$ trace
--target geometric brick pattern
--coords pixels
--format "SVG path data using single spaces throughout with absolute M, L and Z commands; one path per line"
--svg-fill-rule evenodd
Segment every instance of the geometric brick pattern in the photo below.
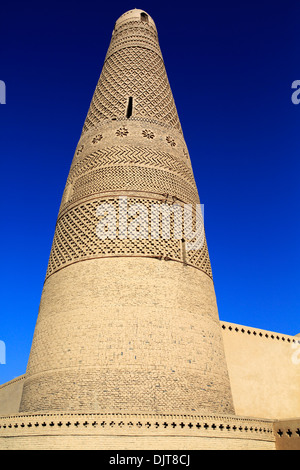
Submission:
M 106 148 L 89 153 L 82 159 L 72 165 L 67 182 L 65 197 L 68 193 L 67 201 L 63 197 L 61 211 L 67 206 L 85 197 L 107 191 L 127 190 L 148 191 L 158 194 L 169 194 L 178 199 L 187 203 L 195 204 L 199 202 L 198 194 L 191 168 L 184 162 L 165 152 L 145 147 L 135 147 L 127 145 Z M 67 189 L 72 186 L 72 193 Z
M 176 108 L 156 36 L 156 29 L 139 21 L 133 21 L 119 26 L 114 32 L 112 42 L 113 44 L 108 52 L 99 81 L 96 88 L 84 126 L 83 133 L 104 120 L 109 120 L 119 117 L 125 116 L 128 97 L 133 97 L 136 117 L 145 118 L 169 125 L 181 131 L 181 127 Z
M 184 246 L 181 239 L 176 239 L 174 235 L 174 214 L 170 209 L 170 235 L 169 239 L 164 239 L 160 222 L 158 238 L 151 237 L 151 207 L 159 206 L 163 203 L 156 200 L 137 198 L 127 198 L 127 204 L 128 212 L 133 205 L 142 204 L 147 211 L 146 219 L 143 226 L 148 227 L 146 238 L 134 239 L 128 237 L 120 240 L 118 229 L 118 214 L 119 198 L 106 198 L 104 199 L 97 199 L 77 205 L 67 211 L 58 219 L 57 223 L 46 276 L 47 277 L 61 268 L 80 260 L 111 256 L 144 256 L 161 258 L 183 262 L 187 265 L 191 265 L 203 271 L 212 278 L 209 256 L 205 239 L 202 248 L 184 251 Z M 117 215 L 116 226 L 116 238 L 100 239 L 97 235 L 97 226 L 99 222 L 99 216 L 97 216 L 97 208 L 103 204 L 109 203 L 114 207 Z M 128 217 L 129 227 L 133 217 Z M 182 232 L 184 235 L 184 225 L 182 224 Z M 172 204 L 166 204 L 172 209 Z

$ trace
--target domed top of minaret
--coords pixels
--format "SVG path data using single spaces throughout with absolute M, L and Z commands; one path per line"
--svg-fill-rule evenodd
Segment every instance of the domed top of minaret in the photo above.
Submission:
M 139 21 L 143 22 L 152 26 L 156 29 L 155 23 L 149 14 L 143 10 L 135 8 L 126 12 L 122 15 L 118 19 L 115 24 L 115 28 L 124 23 L 126 23 L 132 21 Z

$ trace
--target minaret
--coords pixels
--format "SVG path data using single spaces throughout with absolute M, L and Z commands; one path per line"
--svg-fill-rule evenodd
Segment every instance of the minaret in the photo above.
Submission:
M 118 413 L 234 413 L 229 380 L 207 246 L 203 230 L 196 231 L 199 217 L 199 199 L 187 148 L 163 61 L 154 20 L 142 10 L 134 9 L 121 16 L 116 22 L 111 41 L 74 156 L 61 202 L 29 360 L 20 408 L 20 412 L 61 411 L 80 411 Z M 191 243 L 192 233 L 202 233 L 201 243 Z

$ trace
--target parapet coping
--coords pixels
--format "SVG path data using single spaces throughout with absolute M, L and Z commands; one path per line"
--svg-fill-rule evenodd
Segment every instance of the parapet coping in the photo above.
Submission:
M 229 332 L 248 335 L 250 336 L 254 336 L 258 338 L 262 338 L 290 343 L 300 343 L 300 337 L 298 340 L 295 336 L 279 333 L 274 332 L 267 330 L 260 329 L 223 321 L 220 322 L 222 330 L 228 330 Z

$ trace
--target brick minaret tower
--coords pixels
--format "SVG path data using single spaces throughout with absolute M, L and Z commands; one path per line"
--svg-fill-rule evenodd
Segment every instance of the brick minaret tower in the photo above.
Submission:
M 61 411 L 80 411 L 116 413 L 234 413 L 207 246 L 204 235 L 200 244 L 191 246 L 186 225 L 181 225 L 182 231 L 178 229 L 176 214 L 185 214 L 185 207 L 191 208 L 193 231 L 197 225 L 198 194 L 188 153 L 160 49 L 155 25 L 150 16 L 141 10 L 134 9 L 121 16 L 116 23 L 100 77 L 93 96 L 69 173 L 59 212 L 29 360 L 20 408 L 20 412 Z M 170 233 L 165 229 L 165 209 L 170 209 Z M 160 215 L 154 220 L 152 216 L 160 210 Z

